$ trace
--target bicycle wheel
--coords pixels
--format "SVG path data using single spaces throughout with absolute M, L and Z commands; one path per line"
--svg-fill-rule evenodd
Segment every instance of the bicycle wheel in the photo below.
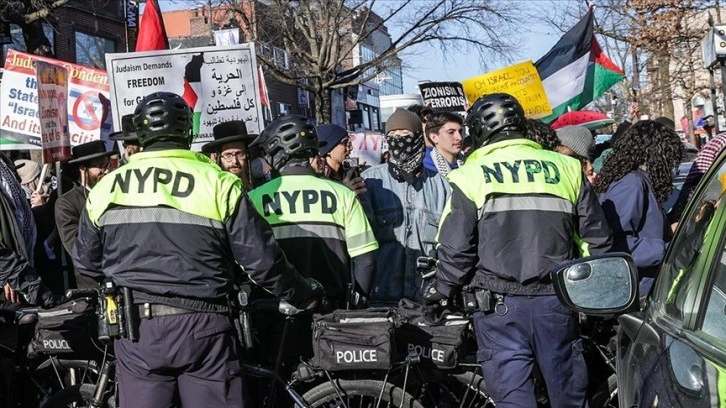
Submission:
M 42 408 L 54 408 L 77 407 L 87 407 L 94 394 L 95 386 L 91 384 L 81 384 L 65 388 L 53 394 L 42 406 Z
M 406 389 L 410 393 L 426 407 L 439 408 L 493 408 L 494 404 L 489 395 L 482 377 L 474 372 L 466 371 L 461 373 L 455 373 L 448 374 L 440 378 L 430 378 L 427 382 L 419 383 L 414 383 L 411 388 Z
M 390 383 L 374 380 L 351 380 L 335 379 L 332 383 L 328 381 L 319 385 L 305 393 L 302 398 L 311 408 L 324 407 L 371 407 L 395 407 L 424 408 L 421 404 L 399 388 Z

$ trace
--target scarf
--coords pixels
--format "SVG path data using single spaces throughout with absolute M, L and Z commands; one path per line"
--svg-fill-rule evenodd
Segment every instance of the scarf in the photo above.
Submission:
M 446 176 L 452 169 L 452 166 L 435 147 L 431 152 L 431 156 L 436 167 L 438 171 L 442 176 Z M 456 160 L 456 168 L 460 167 L 464 162 L 464 154 L 458 153 Z
M 402 182 L 412 183 L 422 168 L 425 151 L 424 139 L 419 132 L 409 136 L 398 136 L 386 138 L 390 155 L 388 162 L 388 168 L 390 173 L 397 181 Z
M 36 237 L 36 232 L 35 225 L 29 203 L 25 197 L 25 194 L 14 173 L 9 166 L 10 166 L 4 157 L 0 162 L 0 189 L 2 193 L 6 197 L 10 207 L 13 211 L 24 239 L 27 250 L 29 264 L 33 265 L 33 253 Z

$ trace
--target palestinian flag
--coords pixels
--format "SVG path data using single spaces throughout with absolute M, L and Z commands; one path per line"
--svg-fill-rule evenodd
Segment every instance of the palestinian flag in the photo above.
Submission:
M 554 47 L 535 64 L 539 74 L 553 110 L 553 114 L 541 120 L 550 122 L 569 110 L 578 110 L 599 97 L 624 77 L 624 72 L 611 61 L 603 52 L 597 41 L 593 31 L 594 23 L 594 16 L 592 8 L 573 28 L 566 32 Z
M 203 52 L 192 56 L 191 60 L 185 67 L 183 91 L 182 97 L 193 110 L 193 132 L 195 138 L 199 135 L 202 106 L 201 90 L 202 86 L 201 77 L 201 70 L 204 63 Z

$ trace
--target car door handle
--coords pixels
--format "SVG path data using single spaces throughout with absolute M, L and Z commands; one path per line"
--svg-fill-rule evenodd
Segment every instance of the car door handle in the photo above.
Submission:
M 638 340 L 650 345 L 658 346 L 660 343 L 660 337 L 655 329 L 650 324 L 645 322 L 645 314 L 642 312 L 636 312 L 619 316 L 618 321 L 623 332 L 632 340 L 638 339 Z

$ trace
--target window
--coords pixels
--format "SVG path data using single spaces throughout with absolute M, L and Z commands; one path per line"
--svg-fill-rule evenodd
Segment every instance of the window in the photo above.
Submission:
M 696 205 L 690 209 L 690 214 L 684 217 L 674 241 L 670 243 L 672 249 L 668 254 L 660 273 L 654 298 L 655 306 L 669 316 L 690 326 L 698 310 L 699 288 L 711 268 L 714 254 L 712 249 L 720 237 L 723 229 L 717 221 L 720 217 L 719 205 L 726 205 L 726 201 L 721 202 L 722 193 L 726 193 L 726 164 L 722 164 L 718 172 L 712 173 L 704 189 L 700 190 L 692 199 Z
M 376 108 L 371 108 L 371 130 L 375 131 L 379 130 L 379 122 L 378 109 Z
M 726 341 L 726 250 L 722 249 L 718 265 L 713 275 L 712 283 L 708 289 L 707 298 L 701 331 L 710 336 L 721 341 Z
M 27 52 L 27 48 L 24 41 L 22 31 L 18 25 L 11 24 L 11 30 L 12 44 L 3 44 L 2 55 L 0 58 L 4 58 L 7 53 L 8 49 L 12 49 L 23 52 Z M 52 25 L 43 23 L 43 29 L 44 33 L 50 42 L 52 51 L 55 53 L 55 34 Z
M 363 128 L 366 129 L 371 129 L 370 123 L 369 108 L 367 105 L 362 105 L 363 104 L 360 105 L 363 111 Z
M 105 69 L 105 53 L 112 53 L 116 51 L 116 42 L 114 40 L 77 31 L 75 32 L 76 52 L 76 63 L 83 65 L 101 69 Z
M 274 51 L 274 57 L 275 65 L 279 68 L 286 69 L 290 69 L 290 60 L 288 52 L 286 50 L 276 47 L 272 50 Z

